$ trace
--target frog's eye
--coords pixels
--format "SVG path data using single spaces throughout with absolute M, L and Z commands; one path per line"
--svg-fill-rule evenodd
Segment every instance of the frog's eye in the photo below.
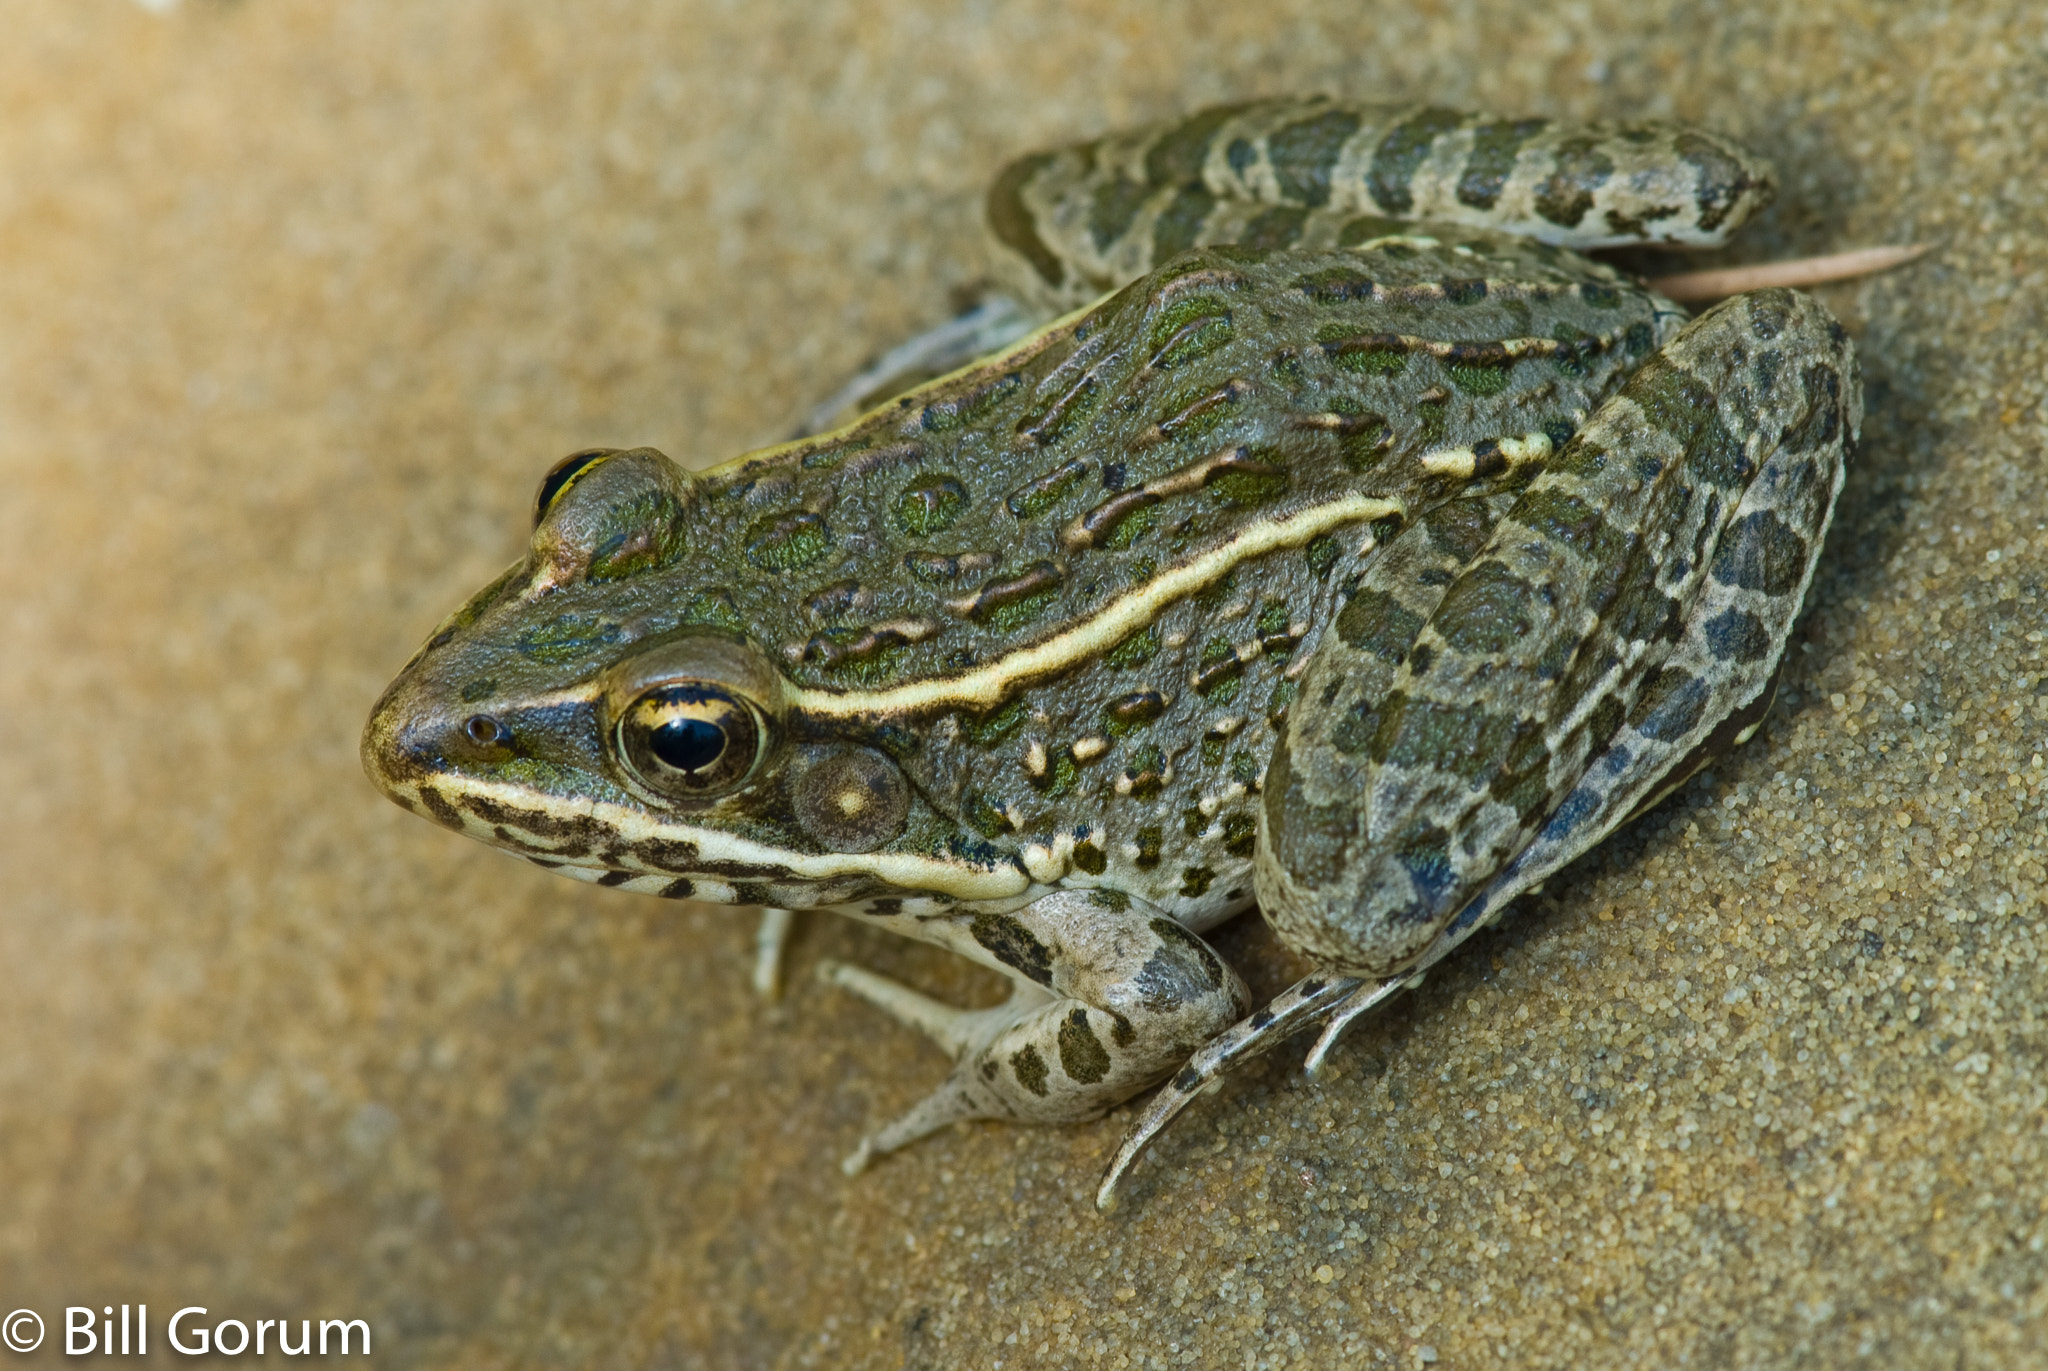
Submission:
M 615 454 L 617 449 L 592 449 L 573 454 L 556 463 L 545 475 L 537 492 L 534 510 L 534 525 L 537 529 L 552 508 L 577 480 L 606 458 Z
M 769 731 L 756 707 L 742 696 L 710 683 L 687 682 L 659 685 L 642 692 L 620 715 L 616 728 L 617 755 L 646 788 L 673 800 L 709 800 L 737 788 L 755 771 L 766 750 Z

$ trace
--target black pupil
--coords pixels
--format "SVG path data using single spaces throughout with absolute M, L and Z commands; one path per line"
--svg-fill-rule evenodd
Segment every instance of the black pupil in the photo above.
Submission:
M 610 453 L 606 450 L 597 450 L 571 456 L 559 463 L 545 477 L 537 496 L 534 516 L 536 527 L 542 521 L 563 489 L 587 468 Z
M 724 730 L 712 723 L 696 719 L 683 719 L 668 723 L 653 731 L 650 742 L 653 753 L 669 767 L 686 772 L 697 772 L 716 762 L 725 750 L 727 742 Z

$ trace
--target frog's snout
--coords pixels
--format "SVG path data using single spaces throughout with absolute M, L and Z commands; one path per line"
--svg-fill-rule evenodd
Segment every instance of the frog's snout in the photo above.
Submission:
M 367 777 L 389 799 L 438 822 L 448 823 L 448 819 L 424 801 L 423 792 L 431 788 L 432 780 L 447 769 L 451 741 L 461 736 L 458 724 L 422 700 L 416 670 L 411 666 L 388 686 L 373 708 L 365 726 L 360 745 L 360 759 Z

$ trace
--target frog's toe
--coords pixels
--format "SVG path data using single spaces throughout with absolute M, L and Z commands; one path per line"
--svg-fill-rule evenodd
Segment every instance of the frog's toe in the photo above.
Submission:
M 924 1033 L 955 1058 L 998 1035 L 1002 1030 L 1042 1009 L 1053 998 L 1033 985 L 1014 983 L 1010 997 L 1000 1005 L 980 1010 L 965 1010 L 939 1002 L 895 981 L 865 969 L 831 959 L 820 960 L 815 970 L 818 980 L 852 992 L 900 1022 Z
M 1294 1033 L 1347 1008 L 1355 995 L 1369 1009 L 1402 988 L 1406 980 L 1388 981 L 1363 996 L 1358 992 L 1369 983 L 1352 977 L 1311 976 L 1284 991 L 1263 1008 L 1209 1040 L 1165 1083 L 1130 1127 L 1099 1184 L 1096 1200 L 1098 1208 L 1106 1211 L 1114 1205 L 1116 1187 L 1145 1146 L 1167 1126 L 1177 1114 L 1236 1065 L 1264 1053 Z
M 1323 1020 L 1322 1032 L 1302 1063 L 1305 1074 L 1312 1078 L 1318 1075 L 1339 1038 L 1352 1022 L 1382 1005 L 1397 992 L 1419 988 L 1427 973 L 1418 971 L 1414 974 L 1386 980 L 1369 992 L 1362 989 L 1332 1006 Z
M 785 956 L 794 918 L 794 912 L 785 908 L 763 907 L 756 937 L 756 956 L 751 978 L 754 990 L 761 998 L 772 1001 L 779 998 Z
M 970 1119 L 989 1117 L 988 1101 L 977 1097 L 975 1092 L 965 1088 L 956 1074 L 898 1119 L 863 1138 L 854 1150 L 841 1161 L 841 1170 L 849 1176 L 860 1174 L 875 1157 L 897 1150 L 953 1123 Z
M 1008 1000 L 987 1009 L 965 1010 L 939 1002 L 893 980 L 859 967 L 828 959 L 817 964 L 817 979 L 854 993 L 898 1021 L 923 1033 L 960 1062 L 945 1082 L 904 1115 L 866 1137 L 840 1164 L 847 1176 L 859 1174 L 876 1157 L 912 1143 L 955 1122 L 969 1119 L 1011 1116 L 998 1091 L 992 1090 L 984 1073 L 966 1069 L 975 1052 L 1017 1024 L 1041 1012 L 1053 999 L 1034 985 L 1016 983 Z

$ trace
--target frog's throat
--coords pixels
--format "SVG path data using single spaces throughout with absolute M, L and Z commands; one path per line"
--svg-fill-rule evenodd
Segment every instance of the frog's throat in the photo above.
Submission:
M 1062 673 L 1080 662 L 1107 651 L 1154 620 L 1166 605 L 1210 586 L 1243 561 L 1306 544 L 1341 526 L 1406 514 L 1403 501 L 1352 494 L 1244 527 L 1228 542 L 1184 564 L 1166 570 L 1065 631 L 958 676 L 935 678 L 883 690 L 839 692 L 807 689 L 792 689 L 790 699 L 799 709 L 815 717 L 847 718 L 935 713 L 951 709 L 982 711 L 995 707 L 1022 685 Z

